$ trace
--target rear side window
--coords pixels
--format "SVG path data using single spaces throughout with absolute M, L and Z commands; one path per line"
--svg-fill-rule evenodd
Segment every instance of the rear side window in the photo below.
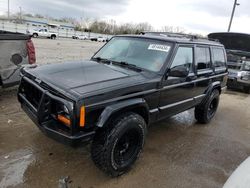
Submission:
M 210 51 L 208 47 L 197 47 L 196 50 L 196 66 L 197 70 L 207 69 L 210 68 L 211 57 L 210 56 Z
M 224 51 L 222 48 L 214 48 L 212 49 L 214 60 L 213 65 L 214 63 L 214 67 L 221 67 L 225 66 L 226 62 Z

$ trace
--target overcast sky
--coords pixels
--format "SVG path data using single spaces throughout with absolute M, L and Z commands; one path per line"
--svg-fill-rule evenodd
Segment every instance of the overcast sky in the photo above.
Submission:
M 80 19 L 82 17 L 105 19 L 114 19 L 118 23 L 131 22 L 135 23 L 140 22 L 148 22 L 157 29 L 161 29 L 164 25 L 171 26 L 178 26 L 184 28 L 186 32 L 193 32 L 205 34 L 217 31 L 226 31 L 228 26 L 229 21 L 234 0 L 156 0 L 152 1 L 140 0 L 10 0 L 11 11 L 15 12 L 19 10 L 19 6 L 21 6 L 23 11 L 27 12 L 36 13 L 57 17 L 72 17 Z M 250 33 L 250 0 L 238 0 L 241 6 L 237 6 L 231 32 L 232 31 L 239 32 L 245 32 Z M 0 0 L 0 13 L 6 13 L 7 9 L 7 0 Z

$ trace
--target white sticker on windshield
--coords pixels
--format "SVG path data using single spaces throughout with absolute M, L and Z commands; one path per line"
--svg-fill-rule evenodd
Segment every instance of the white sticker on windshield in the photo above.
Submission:
M 148 48 L 148 50 L 155 50 L 160 51 L 169 52 L 170 48 L 171 47 L 167 45 L 155 44 L 150 44 Z

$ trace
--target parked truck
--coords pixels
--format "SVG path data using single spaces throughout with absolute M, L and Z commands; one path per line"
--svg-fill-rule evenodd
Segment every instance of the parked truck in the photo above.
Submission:
M 27 34 L 31 35 L 35 38 L 39 37 L 41 38 L 45 38 L 56 39 L 58 36 L 58 34 L 54 32 L 52 32 L 47 29 L 41 29 L 37 30 L 30 30 L 32 31 L 27 30 Z
M 19 83 L 20 79 L 20 70 L 23 66 L 35 63 L 36 59 L 34 46 L 30 36 L 24 34 L 8 32 L 0 30 L 0 83 L 0 87 L 7 87 L 12 86 Z

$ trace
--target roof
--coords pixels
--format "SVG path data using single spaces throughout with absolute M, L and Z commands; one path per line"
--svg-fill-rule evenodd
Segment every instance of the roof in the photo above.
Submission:
M 222 44 L 217 41 L 212 41 L 205 38 L 193 38 L 187 37 L 188 35 L 179 36 L 173 35 L 175 36 L 166 36 L 159 34 L 145 34 L 143 35 L 119 35 L 117 36 L 128 37 L 144 38 L 149 39 L 162 40 L 162 41 L 178 43 L 193 44 L 210 45 L 219 46 L 223 46 Z
M 244 33 L 225 32 L 219 32 L 217 33 L 211 33 L 207 36 L 210 38 L 216 39 L 220 41 L 225 47 L 227 49 L 234 50 L 238 50 L 243 51 L 250 52 L 250 34 Z

